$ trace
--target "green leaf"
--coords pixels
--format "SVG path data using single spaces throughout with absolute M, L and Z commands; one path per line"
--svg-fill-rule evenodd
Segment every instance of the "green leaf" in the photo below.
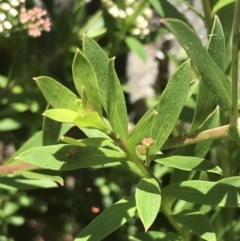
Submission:
M 46 180 L 36 179 L 29 179 L 24 177 L 6 176 L 4 177 L 0 177 L 0 188 L 10 190 L 28 190 L 40 188 L 49 188 L 58 187 L 58 186 L 55 181 L 44 179 Z
M 149 137 L 153 138 L 154 142 L 149 149 L 150 159 L 153 159 L 154 156 L 160 149 L 169 136 L 176 123 L 178 119 L 185 102 L 188 92 L 190 80 L 190 63 L 191 62 L 187 61 L 181 65 L 176 71 L 170 79 L 164 91 L 156 108 L 157 114 L 154 115 Z
M 138 122 L 135 126 L 130 134 L 129 140 L 128 141 L 128 145 L 133 152 L 135 152 L 135 151 L 137 144 L 140 144 L 144 137 L 148 136 L 149 134 L 153 119 L 154 115 L 157 114 L 156 109 L 155 111 L 156 106 L 154 106 L 145 113 L 144 115 Z
M 148 59 L 146 51 L 143 46 L 143 45 L 137 38 L 133 37 L 127 37 L 126 36 L 125 41 L 129 48 L 130 49 L 137 54 L 144 63 L 147 63 Z
M 228 81 L 223 73 L 216 64 L 211 57 L 204 46 L 203 46 L 201 41 L 197 34 L 186 24 L 184 22 L 174 19 L 166 19 L 162 21 L 170 30 L 175 36 L 179 42 L 183 47 L 186 51 L 188 55 L 197 67 L 201 75 L 203 80 L 206 85 L 216 96 L 220 101 L 223 104 L 229 109 L 231 109 L 231 102 L 230 85 Z
M 159 185 L 155 179 L 151 178 L 144 178 L 142 179 L 141 179 L 136 188 L 136 193 L 135 195 L 137 210 L 141 220 L 143 223 L 145 230 L 146 233 L 155 220 L 159 211 L 161 203 L 161 192 L 159 186 Z
M 62 124 L 51 119 L 46 117 L 44 117 L 43 124 L 43 145 L 51 145 L 56 144 L 59 139 L 59 135 L 61 130 Z
M 186 18 L 170 3 L 166 0 L 158 1 L 160 0 L 149 0 L 149 1 L 153 6 L 155 10 L 159 13 L 159 15 L 166 18 L 166 17 L 171 18 L 176 18 L 181 20 L 187 22 Z
M 95 128 L 105 133 L 110 133 L 110 131 L 106 125 L 105 124 L 103 120 L 96 111 L 92 112 L 86 113 L 82 115 L 78 115 L 74 120 L 74 124 L 80 128 L 84 127 L 85 128 Z
M 94 110 L 98 112 L 101 117 L 102 115 L 102 108 L 101 101 L 98 88 L 99 90 L 98 84 L 97 77 L 91 64 L 87 58 L 78 50 L 75 55 L 72 66 L 73 78 L 76 89 L 81 97 L 82 91 L 83 88 L 87 96 L 88 100 L 94 109 Z
M 186 227 L 192 231 L 192 232 L 200 237 L 205 240 L 210 241 L 216 241 L 216 235 L 214 232 L 213 228 L 210 223 L 208 219 L 203 215 L 199 212 L 194 211 L 190 210 L 183 210 L 183 211 L 176 213 L 172 214 L 172 215 L 174 218 L 175 219 L 185 227 Z
M 170 195 L 183 200 L 194 203 L 208 205 L 212 206 L 229 207 L 236 207 L 240 206 L 240 191 L 238 187 L 221 182 L 216 182 L 202 181 L 193 180 L 189 181 L 185 181 L 178 183 L 171 184 L 164 188 L 163 191 L 165 195 Z
M 105 53 L 99 45 L 93 40 L 85 35 L 83 38 L 83 52 L 90 62 L 94 70 L 97 77 L 99 89 L 99 93 L 101 98 L 101 103 L 105 110 L 107 109 L 107 91 L 108 71 L 108 65 L 109 59 Z
M 34 147 L 39 147 L 43 145 L 43 132 L 41 131 L 42 132 L 38 132 L 30 138 L 27 142 L 23 144 L 23 146 L 14 153 L 14 155 L 9 158 L 5 164 L 16 163 L 17 161 L 13 159 L 21 153 L 29 149 L 36 148 Z M 62 124 L 61 127 L 60 134 L 59 132 L 58 140 L 59 140 L 61 136 L 68 132 L 71 127 L 72 129 L 72 125 L 68 124 Z
M 86 227 L 79 233 L 77 237 L 74 241 L 98 241 L 102 240 L 106 237 L 111 233 L 116 230 L 120 227 L 136 214 L 135 200 L 134 196 L 130 196 L 130 197 L 122 199 L 105 210 L 100 214 Z
M 66 109 L 48 109 L 50 110 L 46 110 L 43 114 L 45 116 L 56 121 L 66 123 L 73 123 L 75 118 L 80 114 L 78 112 Z
M 190 129 L 189 132 L 195 131 L 203 122 L 213 110 L 216 105 L 216 98 L 214 94 L 209 90 L 205 84 L 205 82 L 209 80 L 205 79 L 207 80 L 200 80 L 198 95 L 196 107 L 194 116 L 192 124 Z M 223 29 L 218 17 L 216 16 L 215 15 L 213 26 L 211 33 L 210 38 L 208 45 L 208 51 L 210 55 L 215 62 L 222 71 L 224 71 L 225 49 L 225 39 Z
M 69 137 L 64 136 L 60 139 L 64 142 L 68 144 L 79 146 L 83 146 L 88 147 L 86 146 L 95 147 L 103 147 L 109 144 L 113 143 L 114 142 L 110 139 L 102 138 L 88 138 L 79 140 Z
M 197 157 L 204 158 L 208 152 L 211 146 L 213 141 L 204 141 L 193 145 L 185 146 L 182 151 L 181 155 L 186 156 L 193 156 Z M 217 107 L 214 112 L 212 112 L 206 120 L 201 126 L 199 129 L 199 132 L 217 127 L 218 125 L 219 127 L 219 122 L 220 114 L 219 107 Z M 171 177 L 171 183 L 179 182 L 183 181 L 188 180 L 191 174 L 191 173 L 184 171 L 176 169 L 175 169 Z
M 37 148 L 30 149 L 18 155 L 15 159 L 26 162 L 44 169 L 57 170 L 67 171 L 82 168 L 90 167 L 94 166 L 103 165 L 110 163 L 126 161 L 127 160 L 124 153 L 111 150 L 103 148 L 89 147 L 79 147 L 71 145 L 54 145 L 50 146 L 46 146 Z M 73 150 L 74 154 L 70 155 Z
M 35 78 L 36 81 L 39 87 L 45 98 L 52 107 L 59 109 L 68 109 L 73 111 L 77 111 L 76 104 L 77 96 L 72 92 L 64 86 L 60 84 L 60 83 L 53 79 L 48 77 L 42 76 L 43 77 L 39 77 Z
M 44 174 L 32 171 L 24 171 L 20 172 L 21 175 L 29 179 L 33 179 L 50 180 L 56 182 L 62 186 L 64 185 L 64 181 L 63 181 L 62 177 L 59 176 L 49 175 Z
M 118 78 L 114 68 L 114 59 L 109 60 L 109 69 L 108 84 L 107 91 L 108 89 L 107 98 L 107 114 L 109 118 L 109 121 L 115 134 L 121 138 L 124 142 L 126 142 L 128 138 L 128 119 L 126 105 L 124 95 Z
M 236 1 L 237 0 L 219 0 L 214 6 L 212 10 L 212 15 L 213 15 L 217 12 L 222 8 L 223 8 L 229 4 L 230 4 Z
M 187 156 L 169 156 L 171 157 L 162 158 L 154 160 L 156 162 L 164 165 L 169 167 L 176 168 L 181 170 L 190 171 L 206 171 L 219 174 L 222 175 L 222 171 L 221 168 L 215 165 L 211 162 L 203 159 L 202 158 Z
M 140 233 L 133 235 L 135 236 L 130 236 L 129 239 L 131 241 L 176 241 L 180 240 L 178 235 L 174 233 L 169 233 L 153 231 L 150 231 L 146 233 Z

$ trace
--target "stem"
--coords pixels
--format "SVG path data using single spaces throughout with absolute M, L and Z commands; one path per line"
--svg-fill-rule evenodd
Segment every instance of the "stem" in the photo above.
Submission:
M 157 181 L 159 182 L 155 176 L 154 176 L 152 172 L 143 162 L 137 155 L 138 154 L 133 155 L 128 149 L 125 144 L 126 143 L 123 143 L 121 139 L 117 138 L 115 134 L 112 131 L 109 135 L 109 137 L 117 143 L 118 143 L 119 147 L 121 148 L 123 152 L 125 152 L 129 160 L 130 160 L 135 163 L 135 164 L 140 170 L 146 178 L 153 178 Z
M 239 45 L 239 41 L 236 37 L 239 32 L 240 22 L 240 0 L 237 0 L 236 2 L 234 16 L 233 28 L 232 39 L 232 107 L 230 119 L 230 125 L 233 126 L 237 126 L 238 108 L 238 59 Z
M 212 24 L 213 19 L 212 21 L 212 14 L 210 2 L 209 0 L 202 0 L 202 4 L 204 13 L 205 21 L 205 25 L 207 29 L 208 34 L 212 33 L 211 32 Z
M 163 146 L 162 149 L 163 150 L 179 147 L 187 145 L 195 144 L 201 141 L 207 141 L 219 139 L 224 138 L 230 138 L 229 133 L 228 135 L 227 131 L 230 126 L 231 125 L 227 125 L 219 127 L 213 129 L 207 130 L 200 133 L 187 134 L 187 135 L 168 139 Z

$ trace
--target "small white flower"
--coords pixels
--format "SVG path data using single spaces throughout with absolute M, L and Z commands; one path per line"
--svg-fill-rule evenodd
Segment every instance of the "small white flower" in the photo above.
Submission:
M 150 18 L 153 16 L 153 12 L 150 8 L 146 8 L 144 11 L 144 13 L 143 13 L 145 17 L 149 19 Z
M 142 35 L 146 36 L 147 35 L 150 33 L 150 29 L 148 28 L 146 28 L 142 30 Z
M 0 32 L 3 32 L 3 27 L 1 23 L 0 26 Z
M 25 0 L 19 0 L 20 3 L 25 3 Z
M 113 17 L 117 18 L 119 15 L 119 8 L 118 10 L 117 6 L 112 6 L 112 7 L 108 9 L 108 11 Z
M 15 7 L 18 6 L 19 6 L 19 1 L 17 0 L 10 0 L 10 4 Z
M 144 20 L 145 22 L 145 18 L 141 15 L 136 18 L 136 23 L 139 24 L 141 24 Z
M 126 9 L 126 13 L 127 15 L 131 15 L 133 13 L 133 9 L 131 7 L 127 7 Z
M 2 3 L 1 6 L 2 10 L 4 10 L 9 11 L 7 10 L 11 9 L 11 6 L 7 3 Z
M 18 15 L 18 11 L 16 9 L 12 8 L 9 10 L 9 14 L 14 17 Z
M 0 21 L 2 21 L 6 19 L 6 15 L 4 13 L 0 13 Z
M 139 22 L 138 21 L 136 25 L 138 28 L 145 29 L 147 26 L 148 28 L 148 21 L 144 19 L 143 21 Z
M 130 31 L 132 35 L 136 35 L 135 36 L 140 34 L 141 32 L 142 31 L 138 28 L 135 28 Z
M 10 30 L 12 28 L 12 24 L 8 21 L 4 21 L 3 23 L 3 27 L 8 30 Z
M 119 13 L 119 17 L 121 18 L 125 18 L 126 17 L 126 13 L 122 10 L 120 10 Z

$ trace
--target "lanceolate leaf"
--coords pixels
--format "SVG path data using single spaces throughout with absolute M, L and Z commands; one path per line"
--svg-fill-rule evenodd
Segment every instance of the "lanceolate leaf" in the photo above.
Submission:
M 180 183 L 171 184 L 164 188 L 163 191 L 166 195 L 170 195 L 183 200 L 194 203 L 208 205 L 212 206 L 231 207 L 236 207 L 240 206 L 240 192 L 239 187 L 222 182 L 224 181 L 218 182 L 201 181 L 195 180 L 189 181 L 184 181 Z
M 192 156 L 204 158 L 208 152 L 211 146 L 213 141 L 203 141 L 205 142 L 200 142 L 196 144 L 187 146 L 184 147 L 182 153 L 180 153 L 184 156 Z M 219 107 L 217 107 L 214 112 L 211 113 L 208 118 L 204 122 L 199 129 L 200 132 L 205 130 L 214 128 L 218 126 L 219 126 L 219 118 L 220 114 L 219 111 Z M 184 171 L 176 169 L 175 169 L 171 177 L 171 183 L 174 183 L 183 181 L 188 180 L 191 174 L 192 173 Z
M 222 172 L 221 168 L 215 165 L 209 161 L 205 160 L 201 158 L 188 156 L 169 156 L 171 157 L 162 158 L 154 160 L 155 162 L 160 163 L 164 165 L 182 170 L 189 171 L 206 171 L 216 173 L 221 175 L 223 173 Z
M 167 18 L 175 18 L 183 20 L 181 21 L 186 21 L 185 17 L 168 1 L 166 0 L 158 1 L 160 0 L 149 0 L 150 2 L 159 14 L 161 16 Z
M 182 211 L 171 215 L 175 218 L 173 219 L 175 219 L 184 226 L 191 230 L 193 233 L 199 236 L 203 239 L 209 241 L 216 241 L 216 235 L 214 232 L 213 228 L 210 223 L 208 219 L 203 215 L 199 212 L 194 211 L 190 210 L 184 210 Z
M 105 110 L 106 110 L 107 106 L 107 90 L 108 70 L 108 65 L 109 59 L 105 53 L 102 49 L 95 41 L 90 38 L 84 35 L 83 40 L 83 52 L 90 62 L 94 70 L 97 77 L 100 95 L 102 104 Z
M 108 90 L 107 97 L 107 112 L 111 126 L 116 135 L 120 136 L 121 139 L 126 142 L 128 138 L 128 119 L 125 100 L 122 89 L 114 68 L 114 61 L 112 58 L 109 62 L 109 72 L 108 83 L 107 92 Z
M 51 180 L 44 179 L 46 180 L 40 179 L 29 179 L 24 177 L 16 176 L 18 177 L 12 176 L 3 176 L 5 177 L 0 177 L 0 188 L 2 189 L 13 190 L 17 191 L 18 190 L 28 190 L 40 188 L 51 188 L 58 187 L 57 183 Z
M 178 68 L 169 81 L 164 91 L 156 108 L 157 114 L 154 115 L 149 137 L 153 138 L 154 142 L 151 146 L 149 152 L 151 160 L 154 156 L 160 149 L 169 136 L 177 121 L 179 117 L 181 111 L 185 103 L 188 92 L 190 80 L 190 63 L 191 62 L 187 61 Z
M 120 227 L 125 223 L 128 222 L 126 221 L 134 216 L 135 216 L 136 210 L 135 204 L 135 200 L 134 196 L 130 196 L 130 197 L 122 199 L 107 209 L 105 210 L 98 216 L 86 227 L 79 233 L 77 237 L 74 241 L 98 241 L 102 240 L 106 237 L 111 233 Z
M 202 123 L 208 116 L 213 110 L 214 106 L 216 106 L 216 98 L 214 94 L 207 87 L 205 83 L 209 80 L 205 79 L 207 80 L 200 80 L 197 102 L 193 121 L 191 127 L 189 131 L 195 131 Z M 222 71 L 224 70 L 225 50 L 225 42 L 224 33 L 220 22 L 218 17 L 216 15 L 215 17 L 212 30 L 211 35 L 208 46 L 208 51 L 210 55 L 215 62 Z
M 150 132 L 151 124 L 152 126 L 153 116 L 158 113 L 155 111 L 156 107 L 155 105 L 154 107 L 147 111 L 144 115 L 138 122 L 132 131 L 129 138 L 128 143 L 130 148 L 134 153 L 137 145 L 138 144 L 140 144 L 144 137 L 148 136 Z
M 75 94 L 55 80 L 51 78 L 43 76 L 42 77 L 38 77 L 35 79 L 39 87 L 45 98 L 52 107 L 62 109 L 68 109 L 73 111 L 77 111 L 76 103 L 77 97 Z
M 73 62 L 72 70 L 73 74 L 73 78 L 76 89 L 81 97 L 82 90 L 84 87 L 84 90 L 90 103 L 94 109 L 94 110 L 98 112 L 101 117 L 102 113 L 102 108 L 101 101 L 99 93 L 99 89 L 98 84 L 97 77 L 91 64 L 87 58 L 78 50 L 75 55 Z
M 103 148 L 91 147 L 84 147 L 69 145 L 54 145 L 50 146 L 47 146 L 36 148 L 31 149 L 24 152 L 19 155 L 14 159 L 29 163 L 43 169 L 58 170 L 66 171 L 71 170 L 95 166 L 103 165 L 110 163 L 126 161 L 127 160 L 124 153 Z
M 74 122 L 74 120 L 79 114 L 78 112 L 66 109 L 48 109 L 50 110 L 46 110 L 43 115 L 44 115 L 54 120 L 59 122 L 72 123 Z
M 187 52 L 189 57 L 193 60 L 199 71 L 202 77 L 205 84 L 228 109 L 231 109 L 231 102 L 230 85 L 227 80 L 223 73 L 211 57 L 204 46 L 203 46 L 201 41 L 197 34 L 186 24 L 184 22 L 174 19 L 166 19 L 162 21 L 170 30 L 175 36 L 179 42 Z
M 136 194 L 135 194 L 137 210 L 145 229 L 145 233 L 148 230 L 155 220 L 160 208 L 161 202 L 161 192 L 159 186 L 159 185 L 155 179 L 151 178 L 144 178 L 142 179 L 141 179 L 136 188 Z

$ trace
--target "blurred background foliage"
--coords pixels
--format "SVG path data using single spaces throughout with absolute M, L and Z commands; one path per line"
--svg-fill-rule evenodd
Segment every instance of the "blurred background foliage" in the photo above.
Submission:
M 58 0 L 0 0 L 0 164 L 5 163 L 28 140 L 43 129 L 43 119 L 42 114 L 47 107 L 47 104 L 32 78 L 42 75 L 50 76 L 74 91 L 72 77 L 71 66 L 76 49 L 81 47 L 81 42 L 83 34 L 95 39 L 110 57 L 116 56 L 116 69 L 125 93 L 129 115 L 129 129 L 136 122 L 147 109 L 155 103 L 163 90 L 170 75 L 187 57 L 186 52 L 175 44 L 173 38 L 160 23 L 161 11 L 158 7 L 158 1 L 108 0 L 75 0 L 70 1 Z M 84 227 L 102 210 L 111 205 L 121 197 L 131 194 L 134 189 L 133 183 L 137 183 L 137 177 L 123 169 L 117 167 L 109 169 L 89 169 L 79 170 L 58 174 L 63 177 L 65 185 L 57 188 L 23 191 L 0 188 L 0 241 L 72 241 L 79 231 Z M 192 12 L 189 8 L 194 1 L 172 1 L 176 4 L 163 16 L 179 18 L 191 23 L 198 33 L 206 40 L 208 30 L 203 21 L 199 20 L 199 24 L 195 21 L 187 20 L 187 11 Z M 215 6 L 215 11 L 220 17 L 226 36 L 226 46 L 229 51 L 229 39 L 232 23 L 234 0 L 222 7 L 217 5 L 218 0 L 210 0 L 211 6 Z M 145 230 L 138 219 L 133 219 L 104 240 L 129 240 L 129 236 Z M 192 119 L 196 96 L 190 94 L 188 100 L 181 116 L 181 120 L 174 131 L 173 136 L 177 136 Z M 160 213 L 151 230 L 171 232 L 175 231 Z M 164 182 L 168 182 L 172 169 L 157 165 L 153 167 L 155 175 Z M 84 137 L 84 133 L 80 133 L 77 129 L 71 128 L 68 135 L 77 138 Z M 221 151 L 225 156 L 230 155 L 229 150 L 235 150 L 235 146 L 232 144 Z M 230 73 L 230 55 L 226 54 L 226 75 Z M 213 159 L 221 158 L 221 154 L 213 147 Z M 191 90 L 193 94 L 196 90 L 196 83 L 192 82 Z M 193 19 L 200 17 L 195 13 Z M 237 152 L 235 159 L 239 156 Z

